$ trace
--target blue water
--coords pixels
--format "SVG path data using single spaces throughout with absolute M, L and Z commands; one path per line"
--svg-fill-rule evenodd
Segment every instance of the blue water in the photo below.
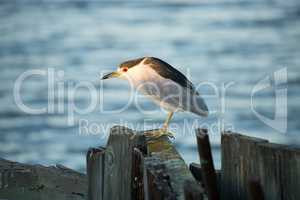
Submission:
M 108 81 L 103 84 L 99 81 L 99 74 L 103 71 L 113 70 L 122 61 L 147 55 L 162 58 L 189 76 L 195 85 L 205 82 L 210 84 L 198 89 L 204 96 L 210 110 L 215 111 L 206 119 L 186 113 L 177 113 L 170 127 L 176 135 L 175 144 L 187 162 L 199 162 L 193 128 L 209 125 L 216 167 L 220 169 L 220 130 L 229 129 L 248 135 L 266 138 L 273 142 L 295 145 L 300 145 L 299 129 L 300 125 L 299 91 L 300 81 L 300 6 L 299 0 L 271 1 L 265 0 L 233 1 L 220 0 L 206 1 L 106 1 L 84 0 L 79 1 L 65 0 L 55 1 L 23 0 L 9 1 L 1 0 L 0 5 L 0 100 L 0 157 L 27 163 L 40 163 L 48 165 L 58 163 L 83 171 L 85 167 L 85 153 L 89 147 L 105 145 L 108 129 L 115 124 L 127 125 L 138 130 L 159 127 L 167 115 L 149 101 L 142 99 L 141 106 L 154 112 L 142 113 L 133 102 L 124 111 L 117 113 L 104 113 L 98 108 L 86 114 L 74 114 L 74 124 L 68 124 L 67 106 L 71 104 L 66 93 L 61 99 L 54 97 L 54 106 L 56 110 L 59 103 L 64 106 L 63 112 L 56 111 L 38 114 L 26 113 L 16 104 L 13 93 L 16 79 L 25 72 L 32 69 L 63 71 L 64 75 L 59 81 L 66 84 L 55 91 L 62 91 L 69 85 L 75 85 L 83 81 L 91 82 L 98 91 L 103 91 L 104 100 L 99 103 L 109 110 L 123 107 L 129 99 L 128 85 L 122 81 Z M 257 83 L 280 69 L 287 70 L 288 83 L 284 83 L 281 88 L 287 90 L 287 107 L 280 105 L 280 109 L 287 109 L 287 117 L 280 118 L 274 126 L 266 125 L 251 109 L 251 92 Z M 47 76 L 32 76 L 22 83 L 21 96 L 25 104 L 33 108 L 41 108 L 49 105 Z M 256 111 L 269 119 L 275 114 L 275 90 L 273 86 L 259 92 L 254 99 Z M 103 127 L 98 134 L 80 134 L 80 119 L 88 120 L 89 124 L 96 124 Z M 87 106 L 92 98 L 85 88 L 80 88 L 75 95 L 76 106 L 83 108 Z M 221 91 L 222 85 L 231 83 L 226 91 L 225 104 L 221 102 Z M 276 130 L 277 125 L 287 120 L 287 130 Z

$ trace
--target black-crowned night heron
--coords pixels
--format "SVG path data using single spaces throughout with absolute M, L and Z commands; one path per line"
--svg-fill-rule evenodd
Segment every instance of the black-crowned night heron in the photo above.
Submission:
M 167 130 L 170 121 L 174 112 L 181 111 L 188 111 L 201 116 L 208 116 L 208 109 L 204 101 L 200 96 L 191 82 L 180 72 L 167 63 L 158 58 L 150 57 L 143 57 L 121 63 L 117 71 L 105 75 L 102 79 L 114 78 L 119 78 L 127 80 L 139 91 L 151 98 L 156 103 L 169 112 L 168 116 L 162 128 L 153 135 L 153 137 L 158 137 L 165 135 L 173 137 Z

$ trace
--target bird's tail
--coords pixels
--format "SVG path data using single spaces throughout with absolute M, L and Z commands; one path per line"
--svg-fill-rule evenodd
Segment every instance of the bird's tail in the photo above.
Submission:
M 208 116 L 209 112 L 208 108 L 203 98 L 202 97 L 197 95 L 198 96 L 193 96 L 195 97 L 191 99 L 192 103 L 191 101 L 191 107 L 190 111 L 198 115 L 206 117 Z

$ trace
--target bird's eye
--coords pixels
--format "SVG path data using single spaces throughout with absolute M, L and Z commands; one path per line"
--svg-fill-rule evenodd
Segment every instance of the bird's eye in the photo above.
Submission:
M 123 72 L 127 72 L 128 71 L 128 67 L 127 69 L 126 67 L 122 69 Z

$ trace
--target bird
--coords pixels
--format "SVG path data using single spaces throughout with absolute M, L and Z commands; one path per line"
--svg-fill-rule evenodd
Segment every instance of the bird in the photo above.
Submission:
M 135 88 L 144 95 L 148 97 L 161 107 L 168 112 L 168 114 L 163 126 L 151 135 L 152 137 L 157 138 L 164 136 L 174 138 L 174 135 L 168 131 L 169 124 L 175 112 L 189 112 L 200 116 L 207 117 L 209 113 L 208 108 L 204 100 L 196 89 L 192 82 L 188 80 L 186 76 L 166 62 L 156 57 L 143 57 L 135 59 L 129 60 L 121 63 L 116 71 L 104 75 L 101 79 L 103 80 L 113 78 L 117 78 L 126 80 Z

